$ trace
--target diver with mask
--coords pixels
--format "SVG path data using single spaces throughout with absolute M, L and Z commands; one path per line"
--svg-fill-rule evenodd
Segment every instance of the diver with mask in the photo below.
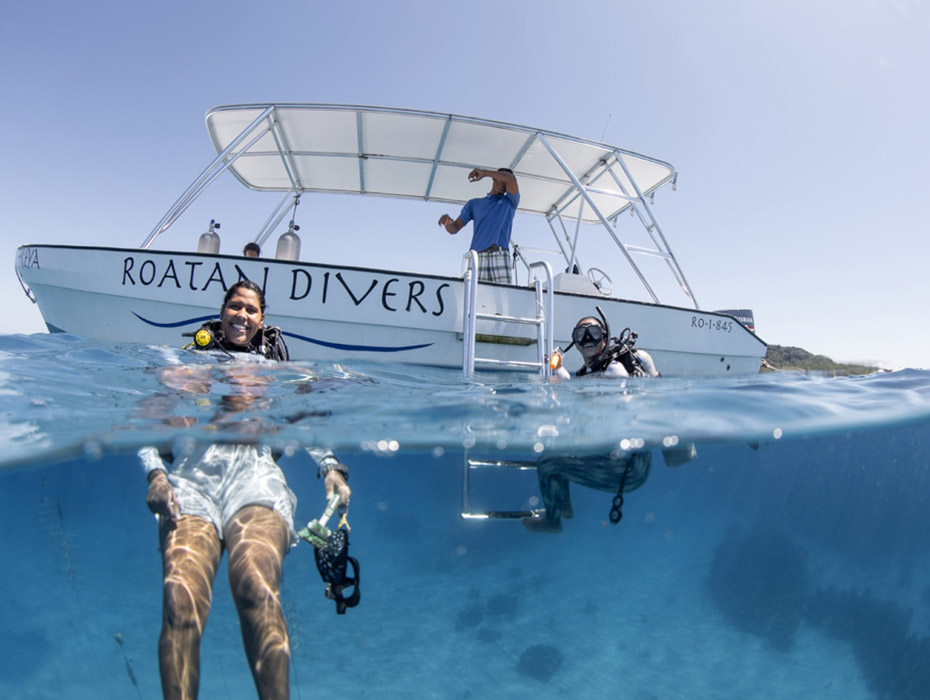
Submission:
M 609 454 L 586 454 L 547 455 L 537 461 L 536 470 L 544 508 L 533 511 L 532 516 L 522 518 L 522 525 L 532 532 L 556 533 L 562 530 L 561 518 L 571 518 L 574 514 L 570 496 L 570 482 L 593 489 L 615 493 L 608 518 L 614 525 L 621 521 L 624 495 L 641 487 L 649 477 L 652 464 L 651 451 L 645 450 L 630 452 L 615 451 Z M 632 377 L 660 377 L 650 354 L 634 347 L 638 335 L 627 328 L 616 338 L 611 338 L 608 321 L 602 309 L 597 306 L 598 317 L 590 316 L 580 319 L 573 328 L 570 348 L 576 346 L 585 364 L 575 372 L 575 377 L 592 376 L 620 379 Z M 697 454 L 694 444 L 688 443 L 680 447 L 662 448 L 666 466 L 679 466 L 693 460 Z M 562 365 L 563 351 L 553 352 L 550 364 L 554 377 L 567 381 L 572 376 Z
M 590 316 L 579 319 L 572 332 L 572 341 L 566 351 L 556 350 L 550 361 L 550 366 L 555 376 L 564 380 L 570 379 L 571 375 L 562 365 L 562 356 L 573 346 L 577 348 L 583 360 L 583 366 L 576 371 L 575 376 L 583 376 L 587 374 L 599 374 L 609 378 L 644 377 L 656 377 L 660 375 L 651 356 L 646 351 L 635 348 L 636 334 L 626 327 L 618 338 L 611 338 L 609 325 L 602 309 L 598 306 L 597 311 L 600 318 Z

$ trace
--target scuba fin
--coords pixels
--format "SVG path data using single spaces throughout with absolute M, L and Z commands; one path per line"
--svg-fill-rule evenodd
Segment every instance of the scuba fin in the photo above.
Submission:
M 347 528 L 343 527 L 335 531 L 327 540 L 324 546 L 314 550 L 317 567 L 323 581 L 327 584 L 325 594 L 327 598 L 335 601 L 337 614 L 344 614 L 347 608 L 358 606 L 360 599 L 360 568 L 356 558 L 348 556 L 349 532 Z M 352 566 L 352 577 L 347 575 L 347 564 Z M 343 594 L 346 588 L 353 588 L 352 592 L 347 596 Z
M 327 598 L 335 601 L 337 614 L 344 614 L 346 609 L 358 605 L 360 598 L 360 567 L 356 558 L 348 556 L 349 538 L 349 527 L 344 509 L 341 509 L 340 523 L 334 531 L 325 525 L 339 507 L 341 497 L 335 493 L 328 502 L 326 508 L 320 518 L 310 521 L 307 526 L 298 532 L 299 536 L 314 546 L 315 561 L 323 582 L 327 584 L 325 594 Z M 346 575 L 349 563 L 352 568 L 352 577 Z M 355 588 L 347 597 L 344 593 L 346 588 Z

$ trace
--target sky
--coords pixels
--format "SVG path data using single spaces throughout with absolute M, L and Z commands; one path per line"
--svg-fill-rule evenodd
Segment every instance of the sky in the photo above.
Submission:
M 517 123 L 602 141 L 671 162 L 680 173 L 677 192 L 666 188 L 657 197 L 656 214 L 702 309 L 753 308 L 758 336 L 769 343 L 795 346 L 842 361 L 930 369 L 930 186 L 930 3 L 924 0 L 609 0 L 443 3 L 408 0 L 387 3 L 212 0 L 37 2 L 5 4 L 0 13 L 0 130 L 0 252 L 12 267 L 18 245 L 40 243 L 137 246 L 215 154 L 204 130 L 204 114 L 216 105 L 259 102 L 326 102 L 424 109 Z M 309 210 L 301 232 L 306 253 L 337 258 L 355 254 L 340 232 L 361 234 L 370 251 L 403 254 L 413 268 L 455 275 L 468 240 L 442 234 L 435 222 L 448 207 L 430 202 L 400 209 L 390 202 L 337 197 Z M 0 333 L 38 333 L 46 328 L 9 267 L 0 289 L 10 303 Z M 192 248 L 210 216 L 176 225 L 177 244 Z M 231 199 L 247 191 L 232 182 Z M 235 218 L 223 226 L 237 235 Z

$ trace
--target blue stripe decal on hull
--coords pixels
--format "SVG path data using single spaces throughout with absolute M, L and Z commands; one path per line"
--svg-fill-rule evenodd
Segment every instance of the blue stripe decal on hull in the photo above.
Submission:
M 132 312 L 135 316 L 148 325 L 161 328 L 175 328 L 194 323 L 202 323 L 217 317 L 214 315 L 193 318 L 176 322 L 168 323 L 158 323 L 147 319 L 134 312 Z
M 431 346 L 431 343 L 415 345 L 395 347 L 385 347 L 373 346 L 353 345 L 329 342 L 307 337 L 284 331 L 282 331 L 283 335 L 290 338 L 295 338 L 299 340 L 330 348 L 351 351 L 380 352 L 384 353 L 423 349 Z
M 423 349 L 431 346 L 431 343 L 396 347 L 369 346 L 344 344 L 324 341 L 283 331 L 283 335 L 287 337 L 329 348 L 350 351 L 374 352 L 387 353 Z M 158 323 L 147 319 L 134 312 L 132 312 L 138 319 L 151 326 L 162 328 L 175 328 L 195 323 L 202 323 L 216 317 L 214 316 L 206 316 L 168 323 Z

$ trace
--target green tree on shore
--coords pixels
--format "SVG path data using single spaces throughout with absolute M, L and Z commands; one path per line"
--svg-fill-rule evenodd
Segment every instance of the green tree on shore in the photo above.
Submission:
M 789 346 L 769 345 L 763 365 L 762 371 L 783 370 L 797 370 L 820 371 L 838 375 L 869 374 L 880 370 L 876 367 L 864 365 L 836 363 L 828 357 L 821 355 L 815 355 L 801 348 Z

